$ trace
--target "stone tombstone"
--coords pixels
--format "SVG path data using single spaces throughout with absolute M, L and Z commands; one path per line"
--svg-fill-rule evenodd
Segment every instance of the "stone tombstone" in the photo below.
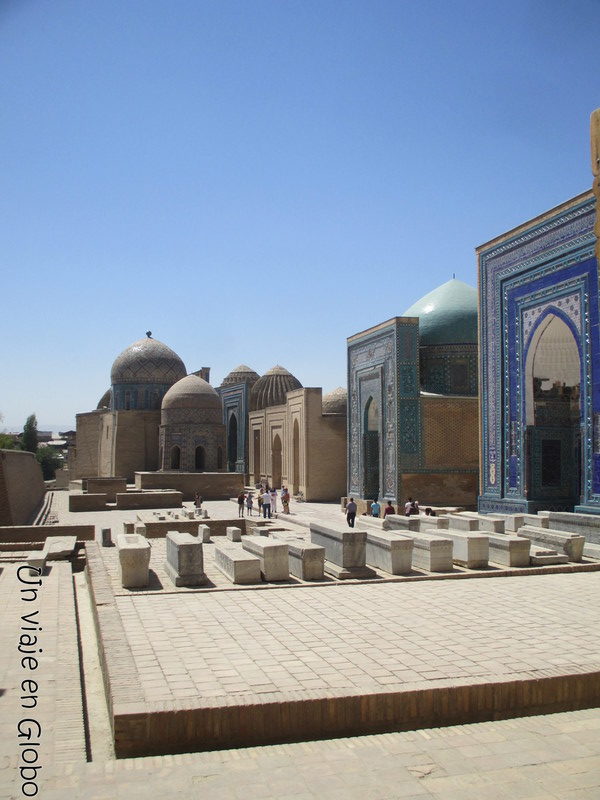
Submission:
M 202 542 L 189 533 L 169 531 L 166 536 L 166 560 L 164 564 L 164 570 L 176 586 L 198 586 L 206 583 L 207 579 L 204 572 Z
M 143 588 L 148 585 L 149 577 L 149 566 L 151 549 L 149 543 L 145 537 L 139 534 L 118 534 L 117 543 L 121 573 L 121 583 L 124 588 Z
M 242 542 L 242 532 L 240 528 L 233 526 L 228 526 L 226 529 L 226 536 L 229 541 L 238 542 Z
M 113 543 L 112 540 L 111 528 L 102 528 L 101 531 L 101 541 L 103 547 L 111 547 Z
M 208 525 L 202 524 L 198 524 L 198 531 L 197 535 L 200 540 L 204 543 L 211 543 L 210 533 L 210 529 Z
M 325 572 L 339 579 L 358 578 L 369 578 L 375 576 L 375 572 L 366 565 L 366 546 L 367 532 L 334 525 L 311 522 L 310 527 L 311 542 L 325 548 Z

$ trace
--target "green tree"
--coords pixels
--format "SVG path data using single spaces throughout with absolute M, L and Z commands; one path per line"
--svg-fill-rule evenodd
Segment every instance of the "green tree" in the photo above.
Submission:
M 41 446 L 37 449 L 36 458 L 41 466 L 44 480 L 50 480 L 54 479 L 56 470 L 63 466 L 63 459 L 52 447 L 46 446 Z
M 0 449 L 18 449 L 18 443 L 14 437 L 8 434 L 4 433 L 0 433 Z
M 28 417 L 24 426 L 22 437 L 21 448 L 26 451 L 36 453 L 38 446 L 38 435 L 36 414 L 33 414 Z

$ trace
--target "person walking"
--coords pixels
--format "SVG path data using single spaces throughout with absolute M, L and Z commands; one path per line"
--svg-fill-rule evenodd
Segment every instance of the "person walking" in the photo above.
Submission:
M 377 518 L 380 516 L 381 507 L 377 500 L 374 500 L 371 504 L 371 516 Z
M 263 518 L 271 518 L 271 494 L 267 488 L 262 496 L 262 502 Z
M 201 511 L 202 502 L 202 498 L 200 494 L 196 491 L 194 501 L 194 505 L 196 509 L 196 514 L 199 514 Z
M 277 513 L 277 491 L 273 488 L 270 493 L 271 497 L 271 513 L 273 514 Z
M 284 486 L 283 492 L 281 497 L 283 509 L 283 514 L 290 514 L 289 506 L 290 500 L 290 496 L 288 490 Z
M 246 502 L 247 516 L 252 516 L 253 502 L 253 496 L 251 492 L 248 492 L 246 499 Z
M 386 506 L 384 510 L 384 518 L 388 516 L 390 514 L 395 514 L 395 509 L 390 500 L 388 500 Z
M 260 487 L 257 492 L 258 517 L 259 516 L 260 518 L 262 511 L 263 500 L 262 493 L 262 487 Z
M 244 511 L 245 493 L 242 491 L 238 496 L 237 500 L 238 506 L 238 517 L 243 517 L 244 515 Z
M 353 528 L 356 515 L 357 511 L 357 505 L 351 497 L 346 507 L 346 517 L 349 527 Z

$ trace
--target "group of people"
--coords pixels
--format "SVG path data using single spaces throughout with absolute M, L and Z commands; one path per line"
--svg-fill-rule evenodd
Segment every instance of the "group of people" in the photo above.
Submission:
M 354 527 L 357 510 L 357 504 L 351 496 L 346 506 L 346 517 L 349 527 Z M 420 515 L 420 510 L 419 503 L 410 496 L 404 505 L 404 515 L 408 517 L 412 515 Z M 376 498 L 371 504 L 370 508 L 371 516 L 379 518 L 381 514 L 381 506 Z M 391 514 L 396 514 L 396 510 L 389 499 L 383 513 L 384 518 Z M 431 507 L 427 507 L 424 512 L 428 516 L 436 516 L 436 512 Z M 400 513 L 400 506 L 397 511 Z
M 271 519 L 272 514 L 277 513 L 277 506 L 278 494 L 276 489 L 271 489 L 268 485 L 257 487 L 256 493 L 259 517 L 262 511 L 263 518 Z M 241 491 L 237 498 L 238 508 L 238 516 L 243 518 L 245 507 L 247 516 L 252 516 L 254 504 L 254 496 L 252 492 L 246 492 Z M 279 496 L 282 504 L 284 514 L 289 514 L 290 495 L 288 489 L 282 485 Z

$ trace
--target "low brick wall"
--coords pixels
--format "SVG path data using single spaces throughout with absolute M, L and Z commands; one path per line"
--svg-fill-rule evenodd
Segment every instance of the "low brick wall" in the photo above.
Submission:
M 243 534 L 253 534 L 257 527 L 264 527 L 268 520 L 251 520 L 236 518 L 226 520 L 202 519 L 198 517 L 194 520 L 159 520 L 150 522 L 146 520 L 139 523 L 146 525 L 146 538 L 158 538 L 165 537 L 167 532 L 172 531 L 187 532 L 197 536 L 199 523 L 208 525 L 212 536 L 226 536 L 226 527 L 235 526 L 241 528 Z
M 107 495 L 105 494 L 95 493 L 97 494 L 69 494 L 69 511 L 72 512 L 101 511 L 106 510 Z
M 93 541 L 95 537 L 95 525 L 40 525 L 38 526 L 4 526 L 0 527 L 0 545 L 4 542 L 42 542 L 49 536 L 76 536 L 78 541 Z
M 106 494 L 107 502 L 113 503 L 116 502 L 116 493 L 127 492 L 127 482 L 125 478 L 87 478 L 87 491 L 89 494 L 96 493 L 102 493 Z
M 222 698 L 205 698 L 202 707 L 186 708 L 183 702 L 154 711 L 141 702 L 114 703 L 112 710 L 116 756 L 121 758 L 261 745 L 454 725 L 521 716 L 553 713 L 596 706 L 600 698 L 600 671 L 582 674 L 562 675 L 460 685 L 425 687 L 417 689 L 339 696 L 318 697 L 313 693 L 303 697 L 252 697 L 251 702 L 223 702 Z
M 117 493 L 116 498 L 116 508 L 121 510 L 125 509 L 172 508 L 177 508 L 182 506 L 183 497 L 181 492 L 177 491 L 160 491 L 154 492 L 148 491 L 146 492 L 133 492 Z
M 204 500 L 225 500 L 233 497 L 237 497 L 244 487 L 244 475 L 240 473 L 195 473 L 173 472 L 135 472 L 135 483 L 136 489 L 172 489 L 182 492 L 184 500 L 193 500 L 198 491 Z

